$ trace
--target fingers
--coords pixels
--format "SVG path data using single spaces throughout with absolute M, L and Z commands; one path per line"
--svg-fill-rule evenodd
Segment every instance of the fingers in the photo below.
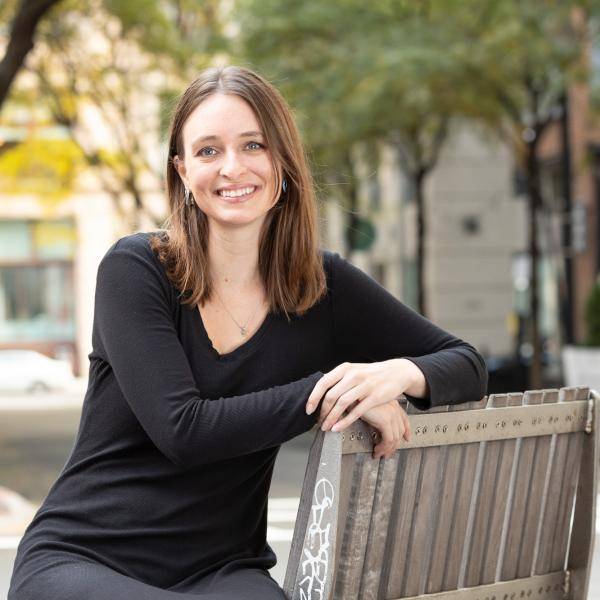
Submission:
M 375 447 L 373 453 L 373 458 L 377 459 L 383 456 L 388 459 L 393 454 L 395 447 L 394 431 L 392 421 L 390 421 L 383 424 L 380 431 L 381 435 L 381 440 Z
M 328 413 L 323 413 L 326 409 L 324 402 L 321 412 L 322 431 L 326 431 L 330 429 L 334 431 L 340 431 L 354 421 L 369 408 L 369 404 L 364 396 L 363 388 L 359 386 L 351 389 L 338 398 L 335 404 Z M 344 416 L 345 411 L 349 413 Z
M 410 425 L 410 422 L 407 413 L 401 408 L 402 419 L 404 427 L 403 438 L 408 442 L 410 442 L 412 437 L 412 433 Z
M 382 439 L 375 447 L 373 453 L 373 458 L 377 459 L 381 457 L 386 458 L 391 458 L 400 445 L 400 443 L 403 438 L 409 441 L 411 436 L 410 425 L 407 415 L 399 405 L 397 405 L 397 411 L 393 418 L 389 420 L 381 430 Z
M 338 382 L 342 378 L 345 371 L 351 363 L 342 363 L 329 372 L 325 374 L 318 380 L 307 401 L 306 408 L 306 413 L 311 414 L 315 410 L 325 393 Z
M 357 420 L 372 407 L 372 403 L 369 401 L 369 397 L 365 397 L 354 402 L 354 404 L 349 406 L 347 415 L 337 421 L 333 420 L 333 424 L 330 429 L 335 432 L 343 431 L 345 429 Z M 357 394 L 360 393 L 357 389 Z

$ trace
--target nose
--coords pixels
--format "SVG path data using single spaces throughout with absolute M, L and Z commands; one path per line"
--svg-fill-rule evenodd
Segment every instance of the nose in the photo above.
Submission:
M 221 164 L 220 174 L 225 177 L 232 179 L 238 179 L 245 172 L 246 168 L 236 151 L 232 150 L 227 152 L 224 157 L 222 165 Z

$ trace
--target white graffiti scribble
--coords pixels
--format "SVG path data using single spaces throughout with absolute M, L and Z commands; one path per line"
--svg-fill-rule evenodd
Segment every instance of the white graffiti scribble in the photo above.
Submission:
M 330 543 L 330 529 L 332 525 L 332 515 L 330 510 L 333 505 L 334 495 L 334 487 L 328 479 L 323 478 L 316 482 L 313 501 L 311 509 L 312 519 L 308 529 L 308 543 L 303 552 L 306 558 L 302 563 L 302 573 L 305 577 L 300 582 L 300 600 L 324 600 L 325 584 L 329 565 Z

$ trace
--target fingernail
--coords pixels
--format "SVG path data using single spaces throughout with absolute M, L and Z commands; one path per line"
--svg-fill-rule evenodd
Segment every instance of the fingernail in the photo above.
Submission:
M 306 414 L 309 415 L 310 415 L 313 411 L 312 407 L 307 407 L 306 410 Z
M 339 427 L 338 423 L 337 425 L 336 423 L 331 429 L 331 431 L 338 431 Z

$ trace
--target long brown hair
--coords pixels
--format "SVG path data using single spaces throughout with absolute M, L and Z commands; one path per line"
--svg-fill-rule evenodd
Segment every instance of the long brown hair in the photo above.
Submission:
M 208 260 L 208 218 L 196 204 L 186 206 L 184 200 L 185 189 L 174 162 L 175 156 L 184 159 L 183 128 L 188 117 L 203 100 L 215 93 L 234 94 L 246 101 L 253 110 L 262 130 L 273 161 L 276 190 L 281 190 L 282 176 L 286 179 L 287 189 L 266 215 L 260 235 L 258 259 L 260 275 L 264 284 L 271 312 L 284 312 L 289 321 L 289 312 L 302 314 L 319 300 L 326 292 L 326 279 L 319 248 L 319 220 L 313 180 L 297 126 L 287 103 L 275 87 L 260 75 L 247 68 L 232 65 L 204 69 L 179 98 L 171 119 L 166 177 L 170 214 L 165 223 L 165 228 L 150 238 L 151 246 L 164 264 L 167 275 L 180 294 L 180 303 L 194 306 L 211 298 L 212 284 Z

